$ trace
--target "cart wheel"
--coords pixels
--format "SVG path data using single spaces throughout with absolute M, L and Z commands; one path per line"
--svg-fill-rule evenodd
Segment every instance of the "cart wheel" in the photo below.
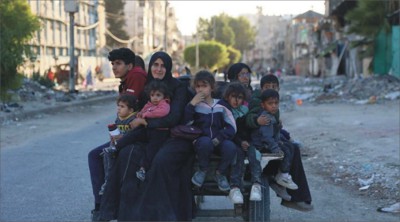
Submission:
M 264 175 L 261 179 L 262 193 L 262 200 L 260 201 L 249 201 L 249 207 L 247 212 L 248 214 L 246 219 L 244 216 L 244 220 L 248 221 L 252 221 L 269 222 L 270 220 L 270 200 L 269 185 L 268 180 Z

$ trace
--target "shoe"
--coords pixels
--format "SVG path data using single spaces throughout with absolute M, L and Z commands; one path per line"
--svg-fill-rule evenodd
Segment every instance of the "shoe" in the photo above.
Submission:
M 256 183 L 254 184 L 253 184 L 251 189 L 250 196 L 250 201 L 261 201 L 262 199 L 261 185 Z
M 292 180 L 291 176 L 288 173 L 285 177 L 282 173 L 278 173 L 275 177 L 275 179 L 277 183 L 278 184 L 289 189 L 293 190 L 297 190 L 298 188 L 298 187 Z
M 377 209 L 378 212 L 391 213 L 400 213 L 400 202 L 393 204 L 387 207 L 381 207 Z
M 204 171 L 198 170 L 193 176 L 191 180 L 193 184 L 194 184 L 199 187 L 201 187 L 203 185 L 206 175 L 206 171 Z
M 306 202 L 294 202 L 290 201 L 282 200 L 281 205 L 286 207 L 301 211 L 305 212 L 313 210 L 313 205 L 305 203 Z
M 230 200 L 235 204 L 243 204 L 244 200 L 243 202 L 243 196 L 239 188 L 235 187 L 236 188 L 231 189 L 229 195 Z
M 269 186 L 270 186 L 272 190 L 276 193 L 278 197 L 282 198 L 282 199 L 287 201 L 291 201 L 291 196 L 287 193 L 286 188 L 278 184 L 274 181 L 275 182 L 270 182 Z
M 137 178 L 143 182 L 145 179 L 145 170 L 143 169 L 139 169 L 136 173 Z
M 230 186 L 227 179 L 224 175 L 216 173 L 214 178 L 218 185 L 218 188 L 222 191 L 228 191 L 230 190 Z
M 91 221 L 100 221 L 100 211 L 93 209 L 91 212 Z

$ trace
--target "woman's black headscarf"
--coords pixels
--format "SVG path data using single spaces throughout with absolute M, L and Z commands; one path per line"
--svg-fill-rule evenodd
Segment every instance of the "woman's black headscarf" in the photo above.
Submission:
M 164 62 L 164 64 L 166 71 L 164 78 L 161 80 L 168 80 L 173 78 L 171 70 L 172 70 L 172 60 L 170 56 L 166 53 L 162 51 L 157 51 L 159 52 L 156 52 L 152 55 L 150 60 L 148 69 L 147 82 L 149 82 L 153 80 L 154 78 L 151 71 L 151 68 L 154 62 L 159 58 Z
M 249 66 L 244 63 L 236 63 L 232 65 L 231 65 L 228 70 L 228 78 L 231 82 L 238 81 L 238 75 L 243 68 L 244 68 L 248 69 L 251 74 L 252 72 Z M 249 84 L 248 88 L 251 84 L 251 75 L 249 78 Z

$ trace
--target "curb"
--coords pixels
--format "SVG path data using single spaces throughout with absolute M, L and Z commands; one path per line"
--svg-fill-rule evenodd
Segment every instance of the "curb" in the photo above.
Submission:
M 83 105 L 90 105 L 95 104 L 101 102 L 111 101 L 115 101 L 118 95 L 119 94 L 114 94 L 116 95 L 109 95 L 80 100 L 69 102 L 57 102 L 53 105 L 48 107 L 36 109 L 36 110 L 23 111 L 16 113 L 10 113 L 4 116 L 0 116 L 0 124 L 2 124 L 6 121 L 18 121 L 30 118 L 40 114 L 52 113 L 57 112 L 69 107 Z

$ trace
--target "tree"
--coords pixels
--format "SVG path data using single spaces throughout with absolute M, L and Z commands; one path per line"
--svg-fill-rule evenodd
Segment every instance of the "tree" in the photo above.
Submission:
M 201 34 L 203 39 L 208 40 L 214 40 L 222 43 L 228 46 L 232 46 L 241 51 L 242 53 L 246 50 L 250 49 L 254 47 L 255 41 L 256 32 L 254 27 L 250 23 L 248 19 L 242 16 L 237 18 L 231 17 L 223 13 L 217 16 L 213 16 L 210 20 L 204 19 L 199 19 L 199 31 Z
M 255 39 L 256 33 L 255 27 L 251 26 L 251 25 L 248 19 L 242 16 L 241 17 L 235 18 L 231 18 L 229 24 L 235 34 L 235 40 L 234 47 L 243 53 L 245 51 L 253 48 L 255 43 Z
M 121 0 L 105 0 L 105 8 L 107 25 L 107 29 L 114 35 L 120 39 L 126 40 L 130 38 L 124 29 L 125 23 L 124 11 L 123 11 L 125 3 Z M 106 43 L 109 47 L 113 48 L 120 47 L 126 47 L 126 43 L 121 43 L 117 41 L 112 37 L 110 35 L 106 35 Z
M 232 29 L 229 25 L 230 18 L 228 15 L 224 14 L 220 14 L 219 16 L 213 16 L 210 20 L 206 20 L 202 19 L 198 22 L 200 22 L 199 26 L 201 27 L 202 38 L 206 40 L 214 40 L 222 43 L 228 46 L 234 45 L 235 41 L 235 35 Z
M 240 51 L 230 46 L 228 47 L 227 48 L 229 61 L 229 65 L 239 62 L 241 58 L 241 54 Z
M 229 54 L 226 46 L 221 43 L 214 41 L 206 41 L 199 43 L 199 55 L 200 53 L 199 63 L 200 67 L 203 67 L 209 69 L 214 69 L 218 67 L 223 67 L 229 63 Z M 191 66 L 195 66 L 196 56 L 196 45 L 191 45 L 184 50 L 184 57 L 185 61 L 189 63 Z
M 349 28 L 347 32 L 350 34 L 353 33 L 365 37 L 367 41 L 363 40 L 362 42 L 367 46 L 363 56 L 372 56 L 374 49 L 374 43 L 373 41 L 381 31 L 388 32 L 390 27 L 386 19 L 386 16 L 388 13 L 385 8 L 386 1 L 365 0 L 363 1 L 358 1 L 357 7 L 348 12 L 345 16 L 346 21 L 349 23 Z M 358 45 L 356 42 L 353 47 Z
M 2 99 L 6 99 L 6 93 L 8 89 L 17 88 L 22 84 L 18 82 L 17 67 L 22 64 L 24 60 L 23 57 L 24 54 L 29 56 L 30 52 L 27 43 L 32 37 L 35 32 L 40 29 L 40 23 L 38 18 L 32 13 L 26 0 L 1 0 L 0 3 L 0 59 L 0 83 Z

